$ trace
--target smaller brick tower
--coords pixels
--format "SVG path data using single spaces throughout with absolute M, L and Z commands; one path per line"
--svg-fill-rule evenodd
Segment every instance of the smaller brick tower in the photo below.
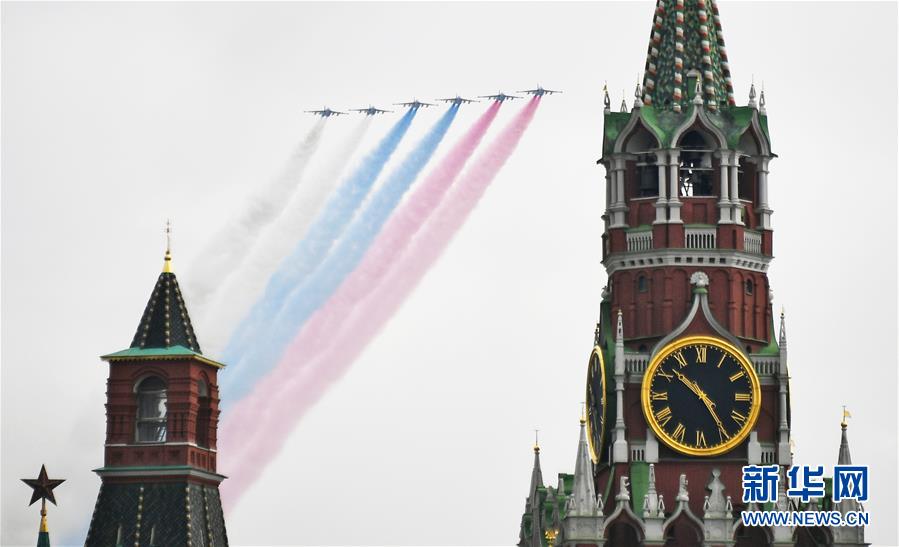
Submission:
M 95 470 L 102 482 L 86 540 L 85 546 L 164 546 L 168 545 L 215 546 L 228 545 L 218 485 L 225 477 L 216 473 L 216 436 L 218 409 L 217 373 L 224 365 L 202 356 L 171 262 L 171 253 L 167 248 L 163 267 L 129 348 L 102 357 L 109 365 L 106 408 L 107 420 L 104 466 Z

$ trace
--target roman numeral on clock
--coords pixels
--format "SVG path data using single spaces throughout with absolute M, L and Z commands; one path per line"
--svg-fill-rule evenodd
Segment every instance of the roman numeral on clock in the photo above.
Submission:
M 748 393 L 735 393 L 734 398 L 735 402 L 749 402 L 750 400 L 751 395 Z
M 696 362 L 703 364 L 707 362 L 707 346 L 696 346 Z
M 697 429 L 696 434 L 696 440 L 695 445 L 698 447 L 706 448 L 707 444 L 703 431 Z
M 673 432 L 672 433 L 672 438 L 677 441 L 683 443 L 686 429 L 682 423 L 678 423 Z
M 661 376 L 665 378 L 670 382 L 672 381 L 673 377 L 673 375 L 666 373 L 663 368 L 659 367 L 657 373 L 657 375 Z
M 671 411 L 670 407 L 666 407 L 655 413 L 655 417 L 660 426 L 664 427 L 671 419 Z
M 656 401 L 667 401 L 668 399 L 668 392 L 655 392 L 651 391 L 651 397 L 650 395 L 651 400 Z
M 729 378 L 731 382 L 733 382 L 742 377 L 745 376 L 745 371 L 741 370 L 736 373 L 730 376 Z
M 686 367 L 688 363 L 686 358 L 681 351 L 679 351 L 672 354 L 672 355 L 676 360 L 680 366 L 681 368 Z
M 742 427 L 747 421 L 747 417 L 735 410 L 732 410 L 731 415 L 732 419 L 739 425 Z

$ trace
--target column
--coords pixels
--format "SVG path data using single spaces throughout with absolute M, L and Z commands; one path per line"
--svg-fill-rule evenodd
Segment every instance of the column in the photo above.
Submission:
M 773 212 L 770 208 L 768 202 L 768 191 L 767 182 L 769 158 L 765 157 L 759 159 L 757 166 L 757 171 L 759 195 L 759 206 L 758 210 L 760 215 L 760 224 L 762 229 L 767 230 L 771 230 L 771 213 Z
M 739 181 L 739 156 L 735 151 L 732 156 L 732 161 L 729 167 L 730 171 L 729 181 L 730 185 L 730 194 L 731 202 L 733 205 L 733 222 L 736 224 L 743 225 L 742 216 L 742 206 L 740 202 L 738 185 Z
M 612 166 L 610 182 L 612 197 L 612 203 L 609 209 L 611 220 L 611 228 L 622 228 L 627 226 L 625 219 L 625 212 L 627 208 L 625 204 L 624 181 L 624 166 L 625 162 L 624 158 L 614 157 L 612 160 Z
M 604 214 L 603 217 L 605 230 L 607 231 L 611 223 L 611 207 L 613 203 L 613 197 L 611 179 L 611 166 L 606 164 L 605 187 L 606 201 Z
M 731 152 L 722 149 L 720 152 L 720 178 L 719 191 L 720 195 L 718 204 L 719 212 L 719 224 L 728 224 L 732 223 L 731 210 L 731 205 L 729 195 L 729 179 L 728 178 Z
M 668 201 L 670 218 L 668 223 L 682 223 L 680 215 L 680 209 L 682 205 L 678 196 L 679 192 L 678 188 L 679 182 L 679 150 L 674 149 L 670 150 L 669 165 L 669 179 L 670 197 Z
M 622 226 L 626 226 L 625 217 L 626 206 L 625 201 L 625 161 L 623 158 L 618 160 L 619 164 L 619 168 L 617 172 L 617 192 L 619 209 L 616 212 L 616 223 Z
M 656 209 L 656 218 L 653 224 L 661 224 L 667 222 L 667 201 L 666 172 L 668 169 L 666 155 L 666 151 L 656 151 L 656 160 L 658 172 L 658 198 L 655 205 Z

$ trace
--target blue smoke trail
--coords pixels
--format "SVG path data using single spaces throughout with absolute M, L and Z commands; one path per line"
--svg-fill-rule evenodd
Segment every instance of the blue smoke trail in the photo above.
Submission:
M 307 277 L 294 287 L 282 304 L 278 313 L 269 317 L 265 335 L 254 341 L 253 351 L 246 353 L 240 365 L 241 373 L 239 385 L 231 385 L 228 399 L 233 402 L 242 397 L 251 387 L 250 383 L 273 367 L 286 345 L 311 314 L 326 301 L 358 264 L 388 218 L 433 155 L 452 123 L 458 111 L 458 106 L 453 104 L 371 197 L 365 208 L 354 218 L 352 223 L 321 264 Z
M 234 366 L 223 381 L 230 388 L 242 382 L 244 375 L 253 371 L 241 371 L 240 363 L 246 351 L 254 351 L 258 346 L 270 324 L 270 319 L 276 315 L 283 301 L 294 287 L 303 281 L 322 261 L 335 240 L 339 238 L 346 228 L 410 126 L 416 111 L 410 109 L 391 129 L 375 148 L 364 157 L 360 164 L 344 181 L 325 205 L 292 253 L 282 261 L 271 277 L 262 296 L 234 331 L 224 352 L 224 361 Z

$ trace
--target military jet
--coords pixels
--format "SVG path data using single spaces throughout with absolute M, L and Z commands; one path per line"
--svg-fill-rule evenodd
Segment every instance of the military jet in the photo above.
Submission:
M 385 113 L 392 112 L 392 111 L 380 109 L 374 107 L 370 105 L 368 108 L 360 109 L 351 109 L 351 111 L 362 113 L 368 116 L 372 116 Z
M 491 99 L 500 102 L 507 100 L 511 100 L 520 99 L 520 96 L 509 95 L 499 92 L 498 94 L 492 95 L 483 96 L 479 96 L 479 98 Z
M 529 94 L 535 96 L 540 96 L 558 93 L 562 93 L 561 91 L 555 90 L 544 89 L 544 88 L 538 85 L 537 89 L 526 90 L 522 90 L 518 92 L 523 93 Z
M 321 116 L 322 118 L 326 118 L 332 116 L 346 115 L 348 113 L 332 110 L 326 107 L 322 110 L 304 111 L 307 113 L 311 113 L 315 115 Z
M 394 103 L 394 105 L 407 107 L 409 108 L 416 109 L 421 107 L 425 107 L 436 106 L 432 103 L 428 103 L 419 101 L 416 99 L 410 102 Z
M 452 98 L 448 98 L 436 99 L 436 100 L 457 105 L 465 103 L 473 103 L 478 101 L 470 99 L 463 98 L 457 95 L 456 97 Z

